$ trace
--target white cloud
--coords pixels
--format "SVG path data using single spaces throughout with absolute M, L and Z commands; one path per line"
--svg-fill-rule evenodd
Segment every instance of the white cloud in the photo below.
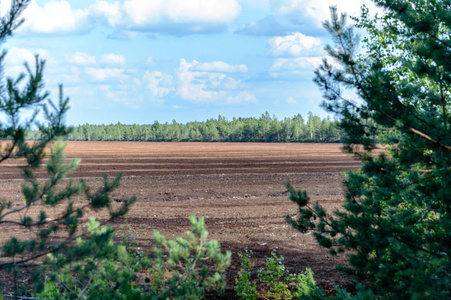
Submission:
M 88 31 L 92 25 L 89 16 L 88 10 L 77 9 L 73 9 L 68 1 L 51 1 L 47 3 L 42 7 L 37 4 L 35 0 L 32 0 L 23 14 L 25 21 L 23 25 L 18 29 L 17 33 L 27 34 L 31 33 L 59 35 L 68 34 L 80 34 Z
M 5 64 L 13 66 L 23 66 L 24 62 L 27 62 L 31 66 L 35 65 L 35 55 L 39 55 L 40 59 L 45 59 L 54 64 L 54 60 L 50 56 L 49 51 L 42 49 L 31 49 L 12 47 L 14 48 L 9 49 L 5 59 Z
M 310 24 L 312 26 L 321 27 L 323 22 L 330 19 L 330 13 L 329 6 L 337 6 L 339 12 L 345 12 L 349 15 L 355 16 L 360 15 L 360 8 L 364 3 L 372 12 L 381 11 L 369 0 L 320 0 L 322 1 L 314 0 L 270 0 L 271 6 L 274 13 L 276 15 L 287 17 L 292 21 L 296 23 Z
M 170 74 L 165 74 L 159 71 L 146 71 L 146 72 L 143 78 L 144 81 L 154 97 L 158 97 L 159 98 L 163 97 L 171 92 L 175 90 L 174 87 L 173 76 L 169 75 Z
M 148 24 L 152 22 L 160 22 L 165 18 L 167 18 L 175 23 L 196 23 L 200 22 L 215 23 L 230 23 L 236 18 L 241 8 L 235 0 L 169 0 L 152 1 L 144 0 L 125 0 L 124 6 L 127 17 L 137 26 Z M 148 18 L 153 16 L 154 21 Z
M 365 4 L 370 10 L 370 14 L 373 15 L 376 13 L 382 14 L 384 12 L 379 8 L 370 0 L 269 0 L 270 4 L 270 11 L 269 15 L 261 19 L 252 21 L 246 24 L 241 25 L 236 32 L 240 34 L 251 35 L 263 35 L 272 36 L 288 34 L 290 32 L 298 31 L 306 34 L 313 35 L 326 34 L 326 32 L 322 27 L 323 22 L 330 19 L 330 6 L 337 6 L 339 13 L 344 12 L 352 16 L 359 16 L 361 11 L 362 4 Z
M 311 75 L 315 69 L 321 65 L 326 53 L 323 48 L 322 43 L 320 38 L 305 35 L 299 32 L 295 32 L 285 36 L 278 36 L 268 39 L 268 43 L 269 53 L 276 58 L 269 69 L 268 74 L 270 78 L 275 78 L 285 80 L 299 80 Z M 330 57 L 327 57 L 329 63 L 337 67 L 337 63 Z M 300 1 L 291 0 L 293 1 L 284 1 L 291 3 L 300 3 Z
M 293 56 L 291 57 L 306 56 L 312 54 L 317 55 L 322 52 L 321 41 L 319 38 L 315 37 L 307 36 L 301 33 L 297 32 L 290 35 L 284 36 L 280 36 L 272 38 L 268 40 L 268 44 L 270 48 L 270 53 L 274 56 Z
M 163 33 L 174 35 L 183 35 L 197 33 L 204 33 L 223 32 L 239 15 L 241 7 L 236 0 L 128 0 L 111 2 L 104 0 L 98 0 L 85 9 L 74 9 L 68 0 L 52 0 L 41 6 L 35 0 L 31 0 L 23 15 L 26 21 L 19 29 L 17 33 L 28 34 L 41 34 L 56 35 L 79 34 L 85 33 L 91 30 L 95 24 L 103 24 L 114 29 L 114 33 L 108 36 L 115 38 L 132 38 L 136 32 Z M 8 9 L 7 1 L 0 1 L 2 12 Z
M 90 76 L 93 81 L 98 82 L 102 82 L 106 81 L 110 79 L 124 79 L 128 78 L 128 76 L 124 74 L 125 69 L 117 68 L 97 68 L 89 67 L 85 69 L 85 72 Z
M 248 70 L 247 66 L 243 64 L 237 65 L 231 65 L 222 61 L 214 61 L 210 63 L 200 63 L 196 61 L 193 61 L 193 65 L 192 70 L 195 71 L 216 72 L 232 73 L 239 72 L 247 72 Z
M 44 49 L 34 49 L 13 47 L 9 49 L 4 61 L 5 65 L 5 74 L 8 76 L 14 77 L 22 73 L 26 73 L 26 70 L 24 66 L 24 62 L 28 64 L 33 71 L 36 64 L 36 55 L 38 55 L 40 59 L 46 60 L 46 74 L 55 70 L 58 65 L 56 61 L 50 54 L 50 52 Z
M 167 33 L 176 35 L 180 35 L 194 33 L 203 33 L 223 31 L 227 25 L 234 21 L 242 9 L 236 0 L 156 0 L 152 1 L 144 0 L 125 0 L 121 5 L 118 2 L 112 3 L 102 0 L 92 5 L 90 9 L 92 15 L 102 19 L 110 26 L 117 29 L 123 29 L 135 31 L 141 31 Z
M 66 56 L 67 61 L 70 63 L 81 66 L 85 66 L 92 65 L 96 64 L 96 58 L 86 53 L 80 52 L 76 52 L 75 54 L 69 55 Z
M 181 58 L 179 66 L 176 72 L 177 84 L 177 92 L 182 99 L 202 103 L 234 103 L 253 102 L 257 101 L 256 97 L 248 92 L 239 90 L 239 81 L 229 77 L 223 73 L 213 72 L 208 72 L 192 71 L 199 62 L 195 61 L 190 63 Z
M 109 53 L 105 54 L 101 57 L 100 62 L 103 64 L 110 65 L 114 65 L 121 66 L 126 64 L 126 60 L 125 56 L 112 53 Z
M 84 52 L 77 52 L 73 54 L 67 55 L 66 54 L 66 58 L 69 63 L 74 64 L 80 66 L 91 66 L 96 65 L 98 61 L 96 57 Z M 126 63 L 126 58 L 125 56 L 112 53 L 107 53 L 102 55 L 99 61 L 102 65 L 116 66 L 124 66 Z
M 251 103 L 257 103 L 258 101 L 256 97 L 252 94 L 246 91 L 241 91 L 237 93 L 238 94 L 228 96 L 225 100 L 227 104 L 232 104 Z
M 23 65 L 26 61 L 34 72 L 35 64 L 35 55 L 38 54 L 40 59 L 44 59 L 46 63 L 44 72 L 46 84 L 50 87 L 55 86 L 60 83 L 64 84 L 64 86 L 69 86 L 79 84 L 81 76 L 80 77 L 81 70 L 78 66 L 70 65 L 66 63 L 61 63 L 54 59 L 49 51 L 44 49 L 31 49 L 12 47 L 14 48 L 9 49 L 4 61 L 5 65 L 5 74 L 8 76 L 14 77 L 21 73 L 27 72 Z
M 215 98 L 224 98 L 224 92 L 220 92 L 216 91 L 206 91 L 205 88 L 209 85 L 213 86 L 219 84 L 221 80 L 227 76 L 224 74 L 209 74 L 205 72 L 194 72 L 189 70 L 199 62 L 188 63 L 185 59 L 181 59 L 177 73 L 177 84 L 178 92 L 182 98 L 188 100 L 192 100 L 196 102 L 202 102 L 204 101 L 209 102 L 214 101 Z
M 114 27 L 122 22 L 124 17 L 123 11 L 120 3 L 118 2 L 111 3 L 106 1 L 100 0 L 102 1 L 96 1 L 90 8 L 90 13 L 94 16 L 101 19 L 106 22 L 109 26 Z
M 219 84 L 215 85 L 207 85 L 207 90 L 235 90 L 239 88 L 240 82 L 239 80 L 234 79 L 230 77 L 225 77 Z
M 274 61 L 269 70 L 269 76 L 272 78 L 282 79 L 289 80 L 298 80 L 307 76 L 311 78 L 313 72 L 322 62 L 323 57 L 299 57 L 295 58 L 279 58 Z
M 270 68 L 270 71 L 276 71 L 299 70 L 307 70 L 312 71 L 319 66 L 322 62 L 323 57 L 300 57 L 296 58 L 289 59 L 285 58 L 280 58 L 276 59 Z

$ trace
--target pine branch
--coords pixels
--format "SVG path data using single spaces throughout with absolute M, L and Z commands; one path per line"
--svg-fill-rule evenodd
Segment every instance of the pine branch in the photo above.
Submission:
M 413 128 L 409 128 L 410 132 L 411 132 L 420 137 L 431 142 L 447 151 L 451 152 L 451 146 L 448 146 L 443 144 L 438 141 L 431 138 L 431 137 L 424 133 L 420 131 Z

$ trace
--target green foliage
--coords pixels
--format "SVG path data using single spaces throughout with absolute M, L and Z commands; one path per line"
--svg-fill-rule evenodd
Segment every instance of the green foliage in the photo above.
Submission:
M 183 237 L 172 240 L 168 240 L 157 231 L 154 233 L 154 237 L 156 245 L 153 250 L 152 265 L 149 270 L 152 278 L 151 286 L 153 290 L 154 296 L 159 295 L 163 298 L 184 299 L 197 299 L 202 297 L 207 289 L 215 289 L 222 290 L 225 286 L 225 275 L 221 274 L 230 266 L 231 256 L 231 251 L 221 254 L 219 243 L 215 240 L 207 241 L 208 233 L 205 227 L 204 218 L 197 219 L 193 214 L 190 216 L 191 230 L 184 233 Z
M 291 292 L 288 288 L 287 282 L 290 278 L 288 271 L 285 267 L 283 263 L 283 256 L 278 257 L 275 250 L 273 250 L 270 257 L 266 257 L 266 268 L 261 268 L 258 272 L 258 276 L 259 280 L 265 283 L 269 287 L 269 291 L 266 296 L 269 298 L 279 299 L 286 298 L 291 299 Z
M 225 285 L 225 277 L 224 272 L 230 264 L 231 252 L 221 253 L 218 242 L 214 240 L 207 241 L 208 232 L 205 228 L 204 218 L 197 219 L 190 215 L 191 230 L 185 232 L 184 236 L 175 240 L 168 240 L 159 233 L 155 231 L 155 239 L 156 245 L 150 257 L 141 252 L 136 251 L 134 239 L 134 232 L 128 231 L 123 235 L 123 243 L 115 244 L 111 235 L 112 227 L 100 227 L 100 223 L 91 218 L 87 225 L 90 236 L 83 240 L 79 239 L 69 253 L 56 255 L 49 254 L 46 261 L 47 271 L 49 275 L 42 291 L 36 294 L 37 299 L 118 299 L 197 299 L 202 298 L 207 290 L 214 289 L 221 290 Z M 88 248 L 92 251 L 88 257 L 83 251 Z M 133 246 L 132 250 L 126 246 Z
M 67 298 L 67 294 L 63 292 L 62 293 L 58 287 L 58 285 L 53 282 L 47 280 L 44 285 L 42 292 L 38 294 L 35 298 L 37 299 L 35 300 L 57 299 L 62 298 Z
M 57 138 L 69 134 L 71 130 L 64 125 L 65 116 L 69 108 L 69 99 L 64 97 L 61 86 L 57 104 L 49 99 L 49 92 L 44 91 L 43 73 L 45 62 L 36 55 L 34 68 L 25 63 L 24 72 L 16 78 L 4 77 L 0 73 L 0 111 L 6 118 L 6 122 L 0 122 L 0 163 L 14 159 L 20 159 L 23 182 L 21 186 L 23 203 L 15 203 L 5 199 L 0 199 L 0 228 L 14 233 L 9 240 L 0 242 L 0 271 L 6 270 L 12 273 L 14 281 L 14 296 L 21 294 L 24 289 L 19 286 L 17 278 L 23 268 L 38 267 L 43 258 L 48 254 L 53 254 L 59 261 L 63 261 L 62 254 L 67 262 L 91 255 L 95 249 L 93 239 L 98 239 L 95 243 L 105 243 L 112 233 L 111 229 L 100 235 L 92 236 L 87 241 L 81 240 L 86 234 L 79 225 L 87 210 L 108 210 L 110 219 L 124 215 L 136 198 L 124 199 L 122 207 L 112 208 L 109 195 L 119 184 L 120 175 L 110 182 L 105 176 L 104 185 L 93 193 L 83 180 L 77 182 L 66 178 L 80 165 L 80 159 L 67 160 L 64 154 L 65 144 L 60 140 L 54 143 Z M 0 18 L 0 44 L 2 44 L 22 22 L 20 16 L 30 0 L 12 0 L 10 11 Z M 39 128 L 41 140 L 33 142 L 26 140 L 25 132 L 33 128 Z M 0 57 L 0 70 L 7 53 L 4 49 Z M 46 173 L 47 178 L 38 178 L 42 173 Z M 42 282 L 36 279 L 37 285 L 42 287 Z M 39 271 L 32 279 L 39 278 Z
M 285 118 L 281 120 L 271 116 L 267 112 L 259 118 L 235 118 L 227 121 L 222 115 L 215 119 L 210 119 L 204 122 L 190 122 L 183 124 L 175 122 L 161 124 L 157 121 L 150 125 L 125 125 L 120 123 L 107 125 L 97 125 L 87 124 L 76 126 L 67 136 L 68 140 L 107 141 L 188 141 L 211 142 L 339 142 L 342 135 L 338 127 L 338 121 L 329 117 L 323 118 L 313 115 L 310 111 L 306 122 L 300 114 L 290 118 Z M 26 134 L 29 139 L 41 139 L 39 131 L 28 130 Z
M 257 283 L 251 283 L 251 270 L 254 265 L 250 263 L 252 252 L 247 250 L 243 253 L 238 253 L 242 261 L 242 267 L 239 272 L 238 277 L 235 282 L 236 283 L 235 290 L 238 296 L 245 300 L 258 299 L 258 294 L 264 294 L 260 296 L 266 299 L 309 299 L 313 300 L 318 299 L 324 299 L 325 295 L 324 291 L 317 287 L 314 279 L 312 270 L 309 268 L 302 274 L 290 273 L 283 264 L 284 256 L 278 256 L 275 250 L 272 251 L 271 256 L 266 258 L 265 267 L 261 268 L 257 271 L 257 277 L 259 281 L 264 284 L 266 291 L 262 290 L 261 293 L 257 293 Z M 291 284 L 295 288 L 290 288 Z
M 325 61 L 316 72 L 315 80 L 324 92 L 326 109 L 342 116 L 341 127 L 345 134 L 345 149 L 360 156 L 364 163 L 359 171 L 349 172 L 345 181 L 346 201 L 341 210 L 328 215 L 320 205 L 311 205 L 307 195 L 288 186 L 290 197 L 299 207 L 299 216 L 295 220 L 287 215 L 287 220 L 301 232 L 312 231 L 321 246 L 329 248 L 332 254 L 347 252 L 350 265 L 338 267 L 363 285 L 356 297 L 390 299 L 445 299 L 450 297 L 451 275 L 450 249 L 451 239 L 451 117 L 450 112 L 451 62 L 451 20 L 448 15 L 451 8 L 449 1 L 378 0 L 374 2 L 386 10 L 384 16 L 371 18 L 367 9 L 363 8 L 361 18 L 354 18 L 358 26 L 369 33 L 362 39 L 354 33 L 353 26 L 346 26 L 346 15 L 338 16 L 335 7 L 331 9 L 332 20 L 324 24 L 336 45 L 326 49 L 341 66 L 335 67 Z M 355 91 L 359 101 L 353 101 L 342 94 L 342 88 Z M 366 51 L 359 54 L 360 39 Z
M 250 300 L 254 300 L 258 299 L 257 292 L 257 283 L 251 283 L 251 269 L 255 266 L 250 261 L 251 256 L 253 252 L 245 249 L 245 253 L 240 253 L 238 254 L 242 261 L 241 264 L 241 268 L 239 272 L 238 271 L 238 276 L 235 280 L 235 290 L 240 298 Z
M 307 268 L 305 273 L 297 274 L 291 274 L 292 278 L 296 283 L 296 290 L 293 294 L 294 298 L 303 299 L 321 299 L 325 298 L 325 293 L 321 289 L 317 287 L 314 279 L 312 270 L 309 268 Z
M 18 266 L 28 267 L 32 265 L 30 261 L 43 257 L 50 253 L 58 253 L 64 257 L 58 259 L 67 258 L 67 263 L 71 260 L 80 258 L 84 255 L 89 257 L 93 252 L 93 244 L 81 240 L 84 234 L 80 229 L 80 221 L 87 209 L 100 209 L 107 208 L 111 218 L 119 217 L 126 213 L 130 205 L 134 202 L 135 198 L 125 199 L 123 204 L 119 208 L 113 209 L 110 205 L 109 193 L 118 187 L 120 175 L 110 183 L 105 177 L 104 185 L 93 193 L 90 192 L 90 188 L 86 186 L 83 180 L 76 184 L 71 180 L 63 181 L 64 178 L 78 166 L 79 160 L 66 161 L 64 154 L 65 145 L 59 140 L 51 150 L 47 164 L 49 179 L 45 181 L 35 178 L 32 171 L 26 172 L 27 180 L 21 185 L 24 198 L 23 205 L 19 208 L 7 207 L 0 217 L 0 224 L 11 224 L 29 233 L 35 233 L 29 238 L 18 239 L 15 235 L 1 245 L 1 255 L 4 259 L 0 265 L 0 269 L 4 269 L 18 271 Z M 75 196 L 79 196 L 82 192 L 87 200 L 82 204 L 77 205 L 71 198 Z M 107 241 L 112 233 L 112 229 L 103 235 L 97 237 Z M 37 219 L 32 217 L 32 209 L 40 209 Z M 66 204 L 59 214 L 55 214 L 55 207 Z M 61 242 L 50 241 L 57 234 Z M 10 218 L 15 214 L 19 217 L 18 222 Z
M 139 236 L 139 232 L 135 231 L 130 223 L 125 218 L 124 225 L 125 228 L 118 234 L 121 238 L 120 245 L 124 246 L 129 254 L 131 260 L 130 264 L 131 264 L 133 270 L 138 270 L 141 263 L 140 261 L 144 256 L 144 252 L 140 249 L 138 240 Z
M 43 290 L 37 292 L 37 299 L 79 299 L 83 297 L 90 299 L 123 299 L 125 295 L 132 297 L 138 296 L 141 291 L 133 284 L 136 278 L 129 254 L 124 246 L 113 243 L 113 229 L 108 226 L 101 227 L 99 222 L 92 218 L 87 224 L 89 236 L 84 239 L 78 238 L 75 245 L 69 249 L 67 253 L 48 254 L 44 263 L 47 281 L 45 282 Z

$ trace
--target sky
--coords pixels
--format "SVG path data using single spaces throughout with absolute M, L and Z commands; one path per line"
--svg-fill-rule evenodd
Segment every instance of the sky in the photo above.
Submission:
M 229 119 L 236 117 L 258 117 L 267 111 L 278 118 L 291 117 L 298 113 L 306 116 L 309 111 L 324 117 L 328 114 L 319 106 L 322 101 L 321 92 L 313 82 L 314 71 L 326 55 L 324 47 L 331 42 L 328 34 L 321 24 L 329 17 L 329 6 L 337 5 L 338 11 L 353 15 L 359 14 L 363 2 L 374 12 L 375 6 L 367 0 L 118 0 L 74 0 L 58 1 L 32 0 L 24 13 L 25 22 L 1 48 L 9 50 L 4 62 L 5 75 L 12 76 L 24 71 L 23 63 L 27 61 L 33 66 L 35 53 L 46 60 L 45 77 L 46 89 L 50 91 L 52 100 L 58 101 L 58 85 L 63 84 L 65 97 L 69 97 L 71 108 L 66 121 L 69 125 L 122 123 L 127 124 L 149 124 L 155 122 L 176 122 L 202 121 L 222 115 Z M 0 0 L 0 14 L 7 12 L 10 1 Z

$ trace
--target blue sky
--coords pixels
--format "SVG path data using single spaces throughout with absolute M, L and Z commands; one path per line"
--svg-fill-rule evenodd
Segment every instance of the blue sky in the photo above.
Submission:
M 322 116 L 328 115 L 319 106 L 322 100 L 320 91 L 312 81 L 314 70 L 325 56 L 324 46 L 331 41 L 320 23 L 329 17 L 329 5 L 337 5 L 340 12 L 357 15 L 363 2 L 374 10 L 374 6 L 366 0 L 124 0 L 109 1 L 101 0 L 45 1 L 36 0 L 31 2 L 24 14 L 26 21 L 11 40 L 2 46 L 9 50 L 5 63 L 5 73 L 9 75 L 23 71 L 23 61 L 32 62 L 36 53 L 46 59 L 45 83 L 54 100 L 58 98 L 57 85 L 63 83 L 65 93 L 71 100 L 71 109 L 68 114 L 67 123 L 73 125 L 88 123 L 105 124 L 120 122 L 145 124 L 159 122 L 206 120 L 220 114 L 226 117 L 257 117 L 266 111 L 281 118 L 299 113 L 306 116 L 309 111 Z M 8 1 L 1 0 L 1 15 L 8 10 Z

